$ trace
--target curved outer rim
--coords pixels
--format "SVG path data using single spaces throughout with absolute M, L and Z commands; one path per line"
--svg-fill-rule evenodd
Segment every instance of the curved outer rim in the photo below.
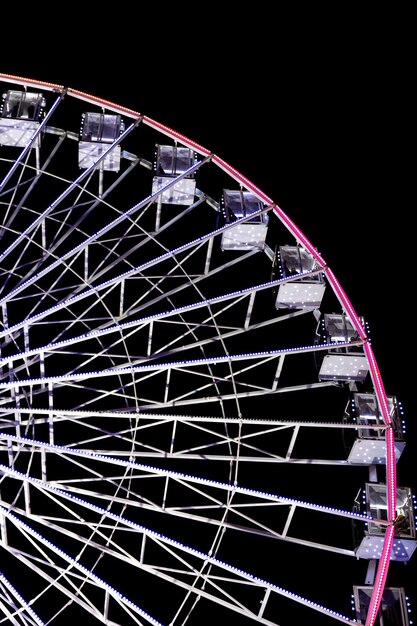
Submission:
M 263 202 L 272 206 L 275 213 L 293 235 L 313 256 L 324 269 L 324 273 L 341 305 L 364 343 L 364 350 L 368 361 L 370 374 L 380 404 L 383 420 L 388 427 L 386 431 L 386 442 L 387 474 L 386 479 L 388 510 L 388 522 L 381 556 L 375 579 L 374 586 L 365 626 L 374 626 L 388 572 L 394 535 L 394 523 L 396 516 L 396 471 L 395 442 L 388 402 L 381 375 L 374 354 L 363 326 L 348 297 L 335 275 L 314 246 L 296 225 L 277 204 L 241 173 L 215 154 L 177 131 L 138 112 L 106 100 L 69 87 L 19 76 L 0 73 L 0 80 L 26 86 L 30 86 L 71 96 L 137 120 L 160 131 L 211 160 L 240 184 L 253 193 Z

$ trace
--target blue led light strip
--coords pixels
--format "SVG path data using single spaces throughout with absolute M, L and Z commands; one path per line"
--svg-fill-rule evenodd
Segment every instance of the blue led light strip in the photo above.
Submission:
M 196 476 L 138 463 L 88 451 L 74 449 L 25 438 L 0 434 L 0 440 L 8 441 L 52 451 L 69 456 L 74 456 L 86 458 L 125 468 L 134 469 L 163 477 L 168 477 L 173 479 L 217 488 L 229 492 L 237 493 L 282 504 L 293 505 L 307 509 L 363 521 L 372 521 L 372 516 L 361 513 L 356 513 L 286 497 L 225 483 L 207 479 Z M 39 479 L 31 478 L 0 463 L 0 471 L 7 475 L 26 480 L 49 490 L 57 490 Z
M 135 212 L 147 204 L 152 202 L 167 189 L 171 188 L 181 179 L 198 169 L 208 158 L 192 166 L 182 174 L 177 177 L 163 186 L 154 193 L 148 196 L 143 200 L 121 214 L 111 222 L 89 237 L 81 243 L 69 251 L 58 258 L 48 266 L 21 284 L 16 287 L 8 294 L 0 299 L 0 304 L 6 302 L 39 279 L 44 276 L 67 260 L 75 255 L 130 216 Z M 102 160 L 107 154 L 123 138 L 123 134 L 117 141 L 112 144 L 110 148 L 105 151 L 99 159 L 75 181 L 37 218 L 23 234 L 18 237 L 13 244 L 13 248 L 20 242 L 22 238 L 32 231 L 34 227 L 44 219 L 70 192 L 91 170 L 96 167 L 98 162 Z M 7 250 L 0 254 L 0 260 L 12 249 L 11 245 Z M 129 131 L 133 129 L 135 125 L 132 125 L 125 131 L 124 136 Z
M 272 359 L 280 356 L 298 353 L 313 352 L 323 350 L 327 350 L 331 347 L 361 345 L 362 341 L 353 342 L 337 342 L 299 347 L 268 351 L 264 351 L 221 356 L 203 359 L 160 363 L 107 369 L 55 376 L 18 380 L 0 383 L 0 389 L 14 389 L 26 386 L 38 385 L 48 383 L 62 383 L 72 381 L 80 381 L 92 378 L 96 378 L 126 374 L 154 371 L 162 371 L 172 369 L 180 369 L 184 368 L 197 367 L 201 365 L 211 365 L 224 362 L 229 363 L 245 360 L 264 359 Z
M 355 422 L 351 423 L 339 422 L 323 422 L 318 420 L 314 421 L 307 421 L 288 419 L 235 417 L 225 416 L 220 417 L 213 415 L 202 415 L 198 416 L 187 414 L 179 414 L 149 413 L 140 411 L 117 411 L 68 409 L 16 408 L 18 407 L 8 408 L 0 407 L 0 415 L 52 415 L 62 418 L 74 419 L 72 417 L 95 417 L 99 418 L 106 417 L 125 419 L 140 419 L 141 421 L 148 420 L 152 422 L 159 422 L 163 421 L 170 422 L 174 421 L 194 423 L 192 422 L 203 422 L 227 424 L 246 424 L 276 426 L 288 426 L 337 428 L 351 430 L 357 430 L 359 425 Z M 388 427 L 384 424 L 372 424 L 372 430 L 386 430 Z M 3 421 L 10 426 L 11 422 L 8 419 Z M 0 441 L 2 436 L 0 431 Z
M 40 319 L 61 309 L 66 308 L 70 305 L 80 301 L 92 295 L 97 295 L 99 291 L 116 284 L 164 261 L 168 259 L 172 259 L 177 254 L 198 246 L 208 241 L 218 235 L 237 225 L 264 213 L 270 211 L 272 207 L 267 207 L 250 215 L 225 225 L 176 248 L 169 250 L 161 255 L 101 283 L 86 290 L 51 307 L 42 313 L 26 320 L 25 323 L 29 323 L 33 320 Z M 51 208 L 47 209 L 29 228 L 29 232 L 38 223 L 50 212 Z M 17 287 L 1 300 L 0 298 L 0 303 L 7 302 L 21 287 Z M 27 236 L 27 230 L 14 241 L 13 247 L 22 237 Z M 11 249 L 9 248 L 2 254 L 0 254 L 0 260 Z M 95 240 L 100 231 L 91 237 Z M 155 195 L 159 195 L 163 189 L 162 187 Z M 37 276 L 42 276 L 41 271 Z M 149 202 L 150 195 L 147 200 Z M 73 251 L 69 251 L 69 255 Z M 78 250 L 78 247 L 73 250 Z
M 0 571 L 0 583 L 2 583 L 15 598 L 20 602 L 25 613 L 29 614 L 36 624 L 40 626 L 45 626 L 45 623 L 43 622 L 12 585 L 6 577 Z M 21 610 L 16 611 L 13 613 L 18 615 L 22 612 L 22 608 Z
M 136 326 L 148 324 L 148 323 L 195 310 L 238 297 L 242 298 L 255 292 L 271 288 L 277 285 L 290 281 L 292 278 L 283 278 L 255 285 L 247 288 L 206 299 L 176 308 L 108 327 L 87 332 L 75 337 L 57 342 L 51 343 L 29 351 L 16 353 L 0 360 L 0 364 L 33 355 L 45 350 L 53 350 L 93 338 L 101 337 L 115 332 L 119 332 Z M 40 317 L 44 317 L 42 313 L 10 327 L 0 333 L 0 337 L 7 336 L 26 326 Z M 321 272 L 321 270 L 317 270 L 313 272 L 307 272 L 300 274 L 300 277 L 310 276 Z M 284 318 L 280 317 L 277 321 Z
M 133 123 L 114 141 L 90 167 L 82 172 L 77 179 L 74 180 L 53 202 L 21 233 L 17 236 L 13 243 L 0 254 L 0 260 L 4 259 L 23 240 L 27 238 L 28 236 L 36 227 L 39 224 L 81 183 L 114 148 L 117 145 L 135 128 L 137 124 Z
M 49 485 L 46 485 L 37 479 L 31 479 L 19 472 L 11 471 L 18 477 L 48 490 L 89 509 L 96 512 L 101 516 L 111 519 L 147 536 L 172 547 L 176 548 L 248 581 L 259 585 L 288 598 L 301 603 L 321 612 L 337 618 L 347 624 L 352 625 L 357 624 L 342 615 L 308 599 L 273 584 L 250 573 L 188 546 L 126 519 L 105 509 L 89 503 Z M 0 509 L 6 517 L 12 521 L 15 525 L 22 528 L 29 534 L 48 547 L 111 594 L 147 619 L 154 625 L 163 626 L 143 611 L 132 602 L 83 566 L 78 562 L 19 519 L 9 511 L 0 505 Z
M 126 597 L 121 594 L 115 589 L 74 559 L 64 551 L 48 540 L 44 538 L 41 534 L 34 530 L 27 524 L 18 519 L 15 515 L 0 505 L 0 510 L 13 524 L 27 533 L 32 537 L 50 549 L 76 569 L 81 572 L 89 579 L 107 592 L 118 601 L 126 605 L 136 613 L 155 626 L 163 626 L 162 623 L 151 616 Z

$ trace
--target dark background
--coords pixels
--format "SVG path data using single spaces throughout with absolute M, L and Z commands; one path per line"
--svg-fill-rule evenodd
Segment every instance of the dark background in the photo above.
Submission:
M 43 32 L 27 22 L 27 32 L 10 32 L 10 46 L 4 39 L 0 71 L 74 88 L 130 108 L 175 129 L 221 157 L 266 193 L 293 219 L 335 272 L 357 313 L 368 321 L 373 348 L 388 395 L 395 395 L 403 405 L 407 429 L 407 445 L 397 467 L 399 486 L 410 486 L 417 494 L 417 432 L 413 386 L 415 346 L 414 197 L 411 193 L 412 131 L 414 126 L 412 86 L 411 38 L 408 32 L 411 16 L 399 12 L 359 14 L 318 12 L 303 8 L 291 19 L 261 8 L 226 16 L 214 5 L 194 5 L 181 9 L 181 14 L 162 8 L 119 15 L 125 7 L 115 7 L 105 15 L 79 13 L 65 29 L 58 19 Z M 408 590 L 417 614 L 416 554 L 407 567 Z

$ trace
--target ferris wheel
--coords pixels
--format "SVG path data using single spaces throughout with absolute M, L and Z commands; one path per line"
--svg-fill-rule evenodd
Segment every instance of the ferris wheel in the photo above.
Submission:
M 412 557 L 416 544 L 413 493 L 396 481 L 396 465 L 405 446 L 400 402 L 386 394 L 370 343 L 366 320 L 356 313 L 331 268 L 288 215 L 247 178 L 206 148 L 159 122 L 123 106 L 62 86 L 0 73 L 3 97 L 0 112 L 0 312 L 1 316 L 0 491 L 0 622 L 18 625 L 76 623 L 81 624 L 191 626 L 204 622 L 237 625 L 374 624 L 391 613 L 408 626 L 405 591 L 397 581 L 400 566 Z

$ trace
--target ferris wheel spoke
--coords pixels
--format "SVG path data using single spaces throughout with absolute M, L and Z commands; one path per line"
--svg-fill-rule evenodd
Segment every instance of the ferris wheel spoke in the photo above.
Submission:
M 139 530 L 139 527 L 135 524 L 133 524 L 126 519 L 122 518 L 96 506 L 91 507 L 85 500 L 76 499 L 77 503 L 89 509 L 97 511 L 101 516 L 103 520 L 105 516 L 104 528 L 106 526 L 108 521 L 114 520 L 118 524 L 122 524 L 122 526 L 133 527 Z M 154 537 L 156 541 L 159 545 L 165 545 L 167 550 L 174 556 L 173 548 L 175 547 L 175 552 L 178 547 L 191 555 L 195 555 L 197 554 L 195 550 L 190 550 L 185 546 L 180 546 L 177 541 L 173 542 L 167 538 L 153 532 L 145 530 L 148 539 Z M 29 532 L 29 536 L 32 537 L 36 540 L 40 540 L 40 544 L 46 545 L 47 547 L 51 547 L 51 543 L 45 539 L 41 539 L 38 533 L 30 530 L 26 524 L 21 524 L 13 514 L 9 513 L 7 517 L 12 519 L 13 522 L 18 524 L 25 533 Z M 231 568 L 226 564 L 218 561 L 211 557 L 210 560 L 215 567 L 219 566 L 227 571 L 231 571 L 236 572 L 236 568 Z M 61 492 L 49 486 L 49 487 L 45 485 L 49 491 L 50 489 L 57 495 L 61 494 L 65 499 L 72 498 L 68 493 Z M 142 546 L 141 566 L 146 564 L 144 551 Z M 94 574 L 93 580 L 98 582 L 100 586 L 104 583 Z M 241 574 L 245 578 L 249 577 L 249 581 L 253 579 L 253 577 L 242 571 Z M 72 537 L 73 535 L 77 541 L 77 534 L 69 533 Z M 94 536 L 96 536 L 97 531 L 93 527 Z M 200 554 L 200 558 L 208 558 L 208 557 Z M 69 556 L 65 556 L 65 560 L 69 560 Z M 180 561 L 186 563 L 181 556 Z M 110 524 L 111 533 L 113 534 L 112 526 Z M 32 478 L 30 483 L 36 483 Z M 85 526 L 83 527 L 88 529 L 89 525 Z M 104 536 L 105 540 L 107 541 L 107 536 Z M 46 522 L 50 527 L 51 523 Z M 187 569 L 191 565 L 186 565 Z M 116 528 L 114 532 L 118 532 Z M 78 537 L 78 541 L 82 538 Z M 104 549 L 99 546 L 102 551 Z M 80 569 L 79 565 L 76 569 Z M 192 565 L 190 569 L 194 569 Z M 83 571 L 82 566 L 80 571 Z M 174 558 L 179 558 L 179 554 L 178 556 Z M 304 506 L 308 506 L 306 503 Z M 73 562 L 71 558 L 70 562 Z M 39 486 L 39 481 L 37 481 Z

